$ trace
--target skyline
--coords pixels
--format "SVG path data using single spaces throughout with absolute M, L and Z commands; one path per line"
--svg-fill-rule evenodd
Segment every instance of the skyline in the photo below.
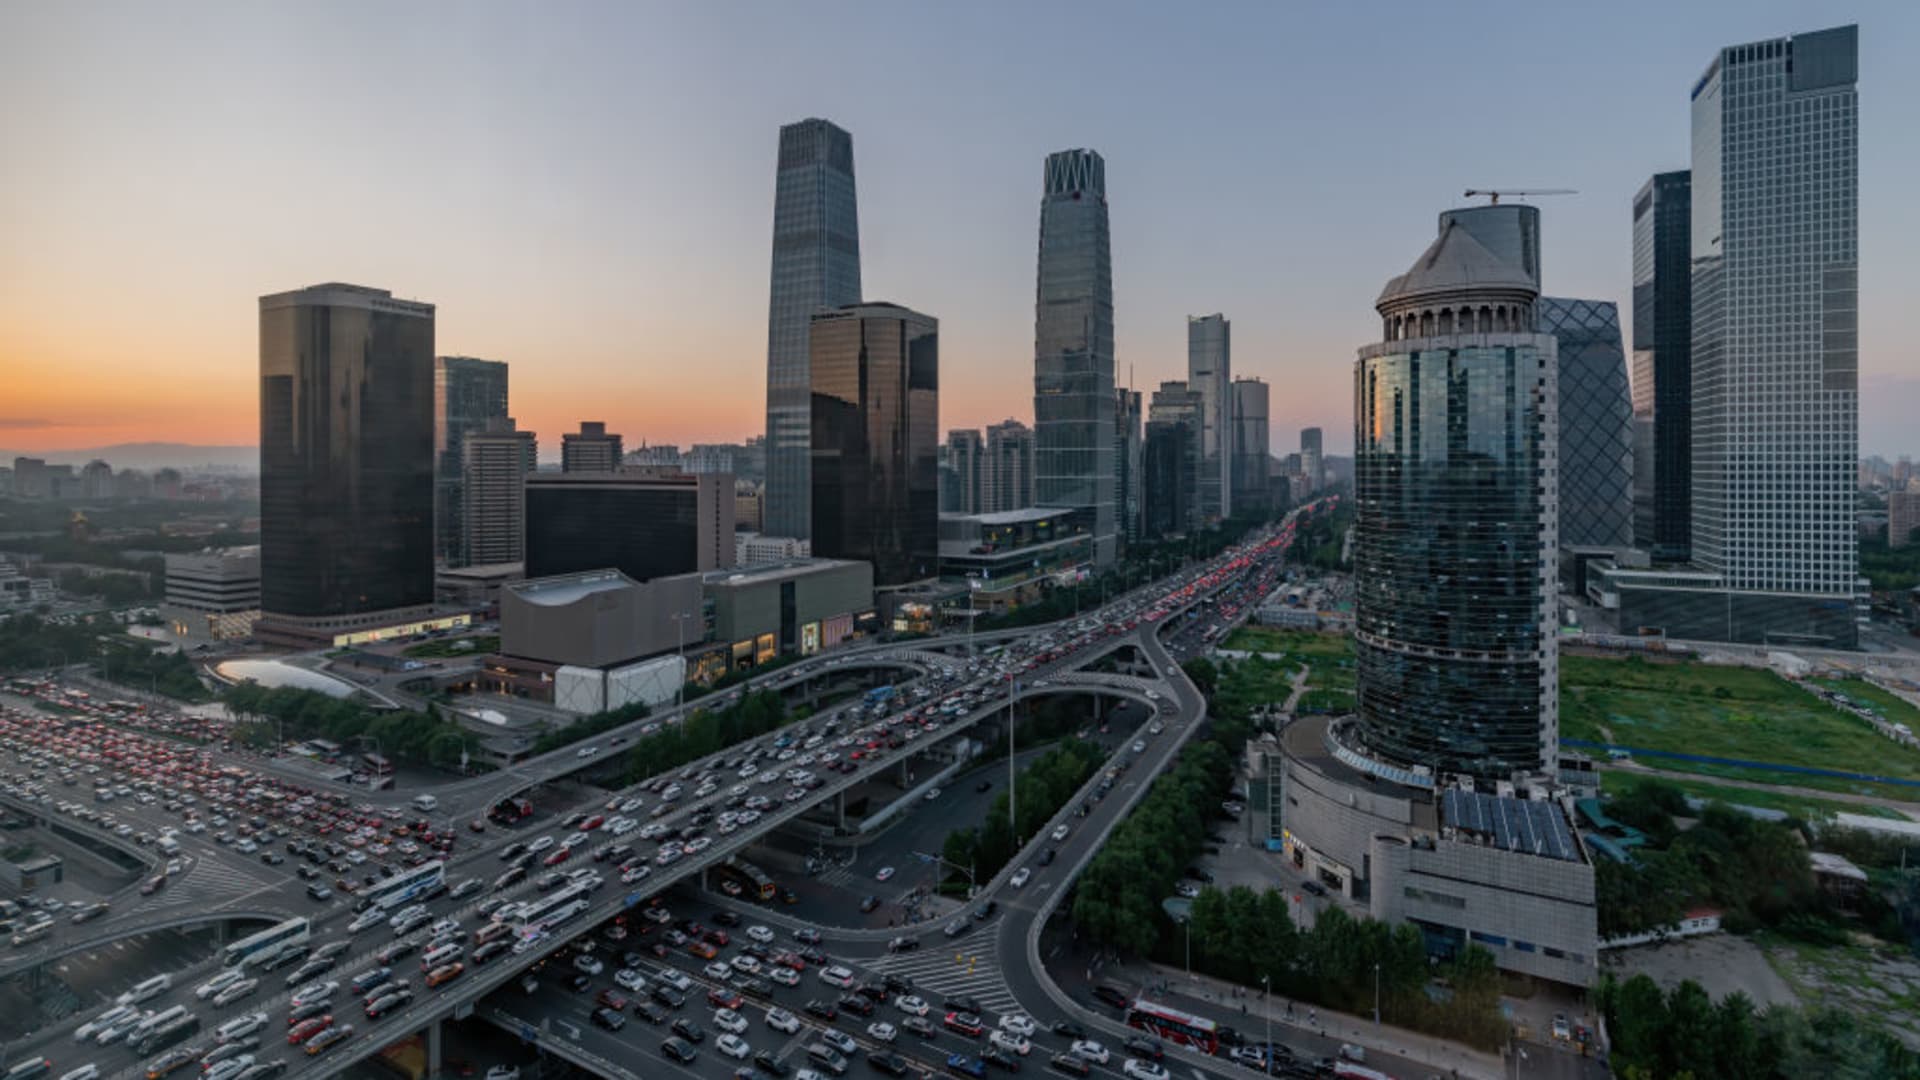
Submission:
M 1113 242 L 1116 381 L 1144 391 L 1185 371 L 1185 318 L 1218 310 L 1237 324 L 1234 370 L 1272 385 L 1273 449 L 1288 453 L 1303 426 L 1329 428 L 1328 453 L 1351 451 L 1350 358 L 1371 336 L 1371 304 L 1409 231 L 1422 231 L 1469 186 L 1571 186 L 1582 194 L 1542 201 L 1545 290 L 1629 305 L 1632 196 L 1649 175 L 1687 164 L 1687 92 L 1718 46 L 1860 21 L 1864 97 L 1920 100 L 1920 78 L 1893 59 L 1920 19 L 1894 4 L 1661 7 L 1656 39 L 1636 19 L 1483 4 L 1466 20 L 1406 10 L 1403 35 L 1380 36 L 1361 14 L 1238 7 L 1200 14 L 1118 7 L 1099 25 L 1023 10 L 1020 35 L 1007 35 L 1001 9 L 923 11 L 909 28 L 763 9 L 718 11 L 575 6 L 592 18 L 550 20 L 507 6 L 462 6 L 462 20 L 366 7 L 324 17 L 211 4 L 157 18 L 137 7 L 0 11 L 0 89 L 30 106 L 0 117 L 0 139 L 33 167 L 0 175 L 0 226 L 17 240 L 0 253 L 0 444 L 33 452 L 148 440 L 244 445 L 258 436 L 256 298 L 325 281 L 352 281 L 437 305 L 440 352 L 513 364 L 513 413 L 550 459 L 581 419 L 602 419 L 629 444 L 739 441 L 764 429 L 768 241 L 779 125 L 818 115 L 853 133 L 860 176 L 864 297 L 939 313 L 944 361 L 940 431 L 1015 418 L 1030 424 L 1036 182 L 1047 153 L 1085 145 L 1107 159 Z M 1920 378 L 1904 370 L 1895 327 L 1905 248 L 1920 237 L 1920 219 L 1895 201 L 1920 152 L 1871 107 L 1862 118 L 1862 455 L 1911 453 L 1899 420 L 1920 408 Z M 1487 41 L 1511 45 L 1511 64 L 1450 66 L 1445 110 L 1407 115 L 1405 79 L 1359 79 L 1342 51 L 1386 72 Z M 1052 97 L 1062 75 L 1046 44 L 1069 32 L 1085 40 L 1108 72 L 1145 72 L 1088 96 Z M 854 50 L 872 61 L 797 81 L 769 58 L 810 45 Z M 1469 151 L 1439 116 L 1537 132 L 1537 136 Z M 1302 35 L 1352 47 L 1285 52 Z M 1370 162 L 1431 161 L 1430 171 L 1372 168 Z M 1204 44 L 1207 80 L 1183 79 Z M 1573 55 L 1540 35 L 1588 43 Z M 1390 125 L 1397 153 L 1378 151 Z

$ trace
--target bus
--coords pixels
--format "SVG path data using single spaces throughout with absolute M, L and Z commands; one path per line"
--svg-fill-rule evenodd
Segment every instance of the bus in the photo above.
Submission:
M 1125 1021 L 1129 1026 L 1144 1030 L 1164 1040 L 1197 1049 L 1208 1055 L 1217 1054 L 1220 1045 L 1218 1027 L 1212 1020 L 1143 999 L 1136 999 L 1128 1009 Z
M 251 935 L 227 946 L 223 956 L 223 965 L 229 967 L 242 967 L 271 961 L 290 950 L 303 948 L 308 945 L 311 931 L 310 921 L 304 917 L 295 917 Z
M 393 767 L 390 761 L 383 756 L 376 753 L 367 753 L 360 759 L 368 772 L 377 777 L 391 776 L 393 772 Z
M 533 903 L 518 914 L 515 937 L 523 947 L 542 937 L 553 928 L 585 911 L 590 904 L 591 893 L 599 883 L 597 876 L 586 878 L 563 887 Z
M 306 746 L 312 750 L 314 754 L 324 759 L 331 761 L 337 758 L 342 748 L 340 744 L 326 739 L 315 738 L 307 741 Z
M 756 866 L 737 858 L 730 858 L 713 868 L 716 877 L 720 882 L 722 890 L 730 895 L 744 895 L 764 901 L 771 901 L 779 894 L 776 884 Z M 734 892 L 728 885 L 741 889 L 739 893 Z
M 873 688 L 866 693 L 866 701 L 870 704 L 877 704 L 884 703 L 892 699 L 895 693 L 895 688 L 891 683 Z
M 385 910 L 391 910 L 414 900 L 436 893 L 445 887 L 444 862 L 435 859 L 403 872 L 367 888 L 363 896 L 371 900 L 373 905 Z

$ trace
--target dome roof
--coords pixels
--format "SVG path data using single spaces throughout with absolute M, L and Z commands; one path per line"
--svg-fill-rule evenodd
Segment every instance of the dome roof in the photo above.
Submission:
M 1494 254 L 1457 222 L 1448 220 L 1436 239 L 1405 273 L 1389 280 L 1376 301 L 1376 308 L 1383 311 L 1389 305 L 1433 294 L 1488 289 L 1502 292 L 1517 290 L 1536 296 L 1538 289 L 1527 272 Z

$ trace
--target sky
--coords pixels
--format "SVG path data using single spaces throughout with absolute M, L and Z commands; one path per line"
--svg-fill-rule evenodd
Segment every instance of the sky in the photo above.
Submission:
M 768 277 L 777 127 L 808 116 L 829 117 L 854 135 L 865 292 L 940 318 L 942 429 L 1031 417 L 1034 262 L 1042 164 L 1048 151 L 1086 146 L 1105 156 L 1111 209 L 1118 382 L 1144 389 L 1185 374 L 1185 316 L 1223 311 L 1233 323 L 1232 370 L 1272 383 L 1273 449 L 1294 450 L 1300 426 L 1323 426 L 1330 454 L 1349 450 L 1354 349 L 1378 338 L 1373 298 L 1431 242 L 1435 217 L 1471 187 L 1569 187 L 1579 194 L 1542 199 L 1545 291 L 1626 303 L 1630 288 L 1630 200 L 1648 175 L 1689 164 L 1688 90 L 1720 46 L 1856 21 L 1861 24 L 1862 453 L 1919 452 L 1920 368 L 1897 312 L 1920 288 L 1920 211 L 1910 193 L 1920 166 L 1919 4 L 1909 2 L 1307 3 L 482 3 L 35 3 L 0 5 L 0 447 L 55 451 L 131 441 L 257 442 L 257 296 L 325 281 L 351 281 L 437 304 L 437 351 L 509 361 L 513 411 L 550 457 L 581 419 L 605 420 L 628 444 L 738 441 L 763 430 Z

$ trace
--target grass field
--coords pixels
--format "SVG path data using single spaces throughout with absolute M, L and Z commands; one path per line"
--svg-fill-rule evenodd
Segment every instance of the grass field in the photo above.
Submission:
M 1653 776 L 1612 768 L 1601 771 L 1602 789 L 1608 795 L 1626 794 L 1649 782 L 1659 781 L 1680 788 L 1687 794 L 1699 798 L 1786 812 L 1804 820 L 1821 820 L 1841 811 L 1893 820 L 1912 820 L 1891 809 L 1867 804 L 1856 804 L 1796 795 L 1772 790 L 1757 790 L 1665 776 Z
M 1885 740 L 1863 721 L 1829 705 L 1769 671 L 1691 663 L 1652 662 L 1641 658 L 1613 659 L 1566 654 L 1561 657 L 1561 731 L 1567 737 L 1678 752 L 1849 771 L 1920 780 L 1920 753 Z M 1676 771 L 1920 801 L 1920 789 L 1666 759 L 1648 759 L 1648 764 Z
M 1221 646 L 1226 649 L 1283 655 L 1282 662 L 1290 673 L 1303 664 L 1311 668 L 1307 685 L 1316 690 L 1347 691 L 1349 698 L 1354 687 L 1352 638 L 1345 634 L 1329 634 L 1248 626 L 1236 630 Z
M 1825 688 L 1845 695 L 1857 703 L 1865 704 L 1887 721 L 1906 724 L 1915 731 L 1920 731 L 1920 709 L 1894 694 L 1864 680 L 1850 679 L 1818 679 L 1812 681 Z

